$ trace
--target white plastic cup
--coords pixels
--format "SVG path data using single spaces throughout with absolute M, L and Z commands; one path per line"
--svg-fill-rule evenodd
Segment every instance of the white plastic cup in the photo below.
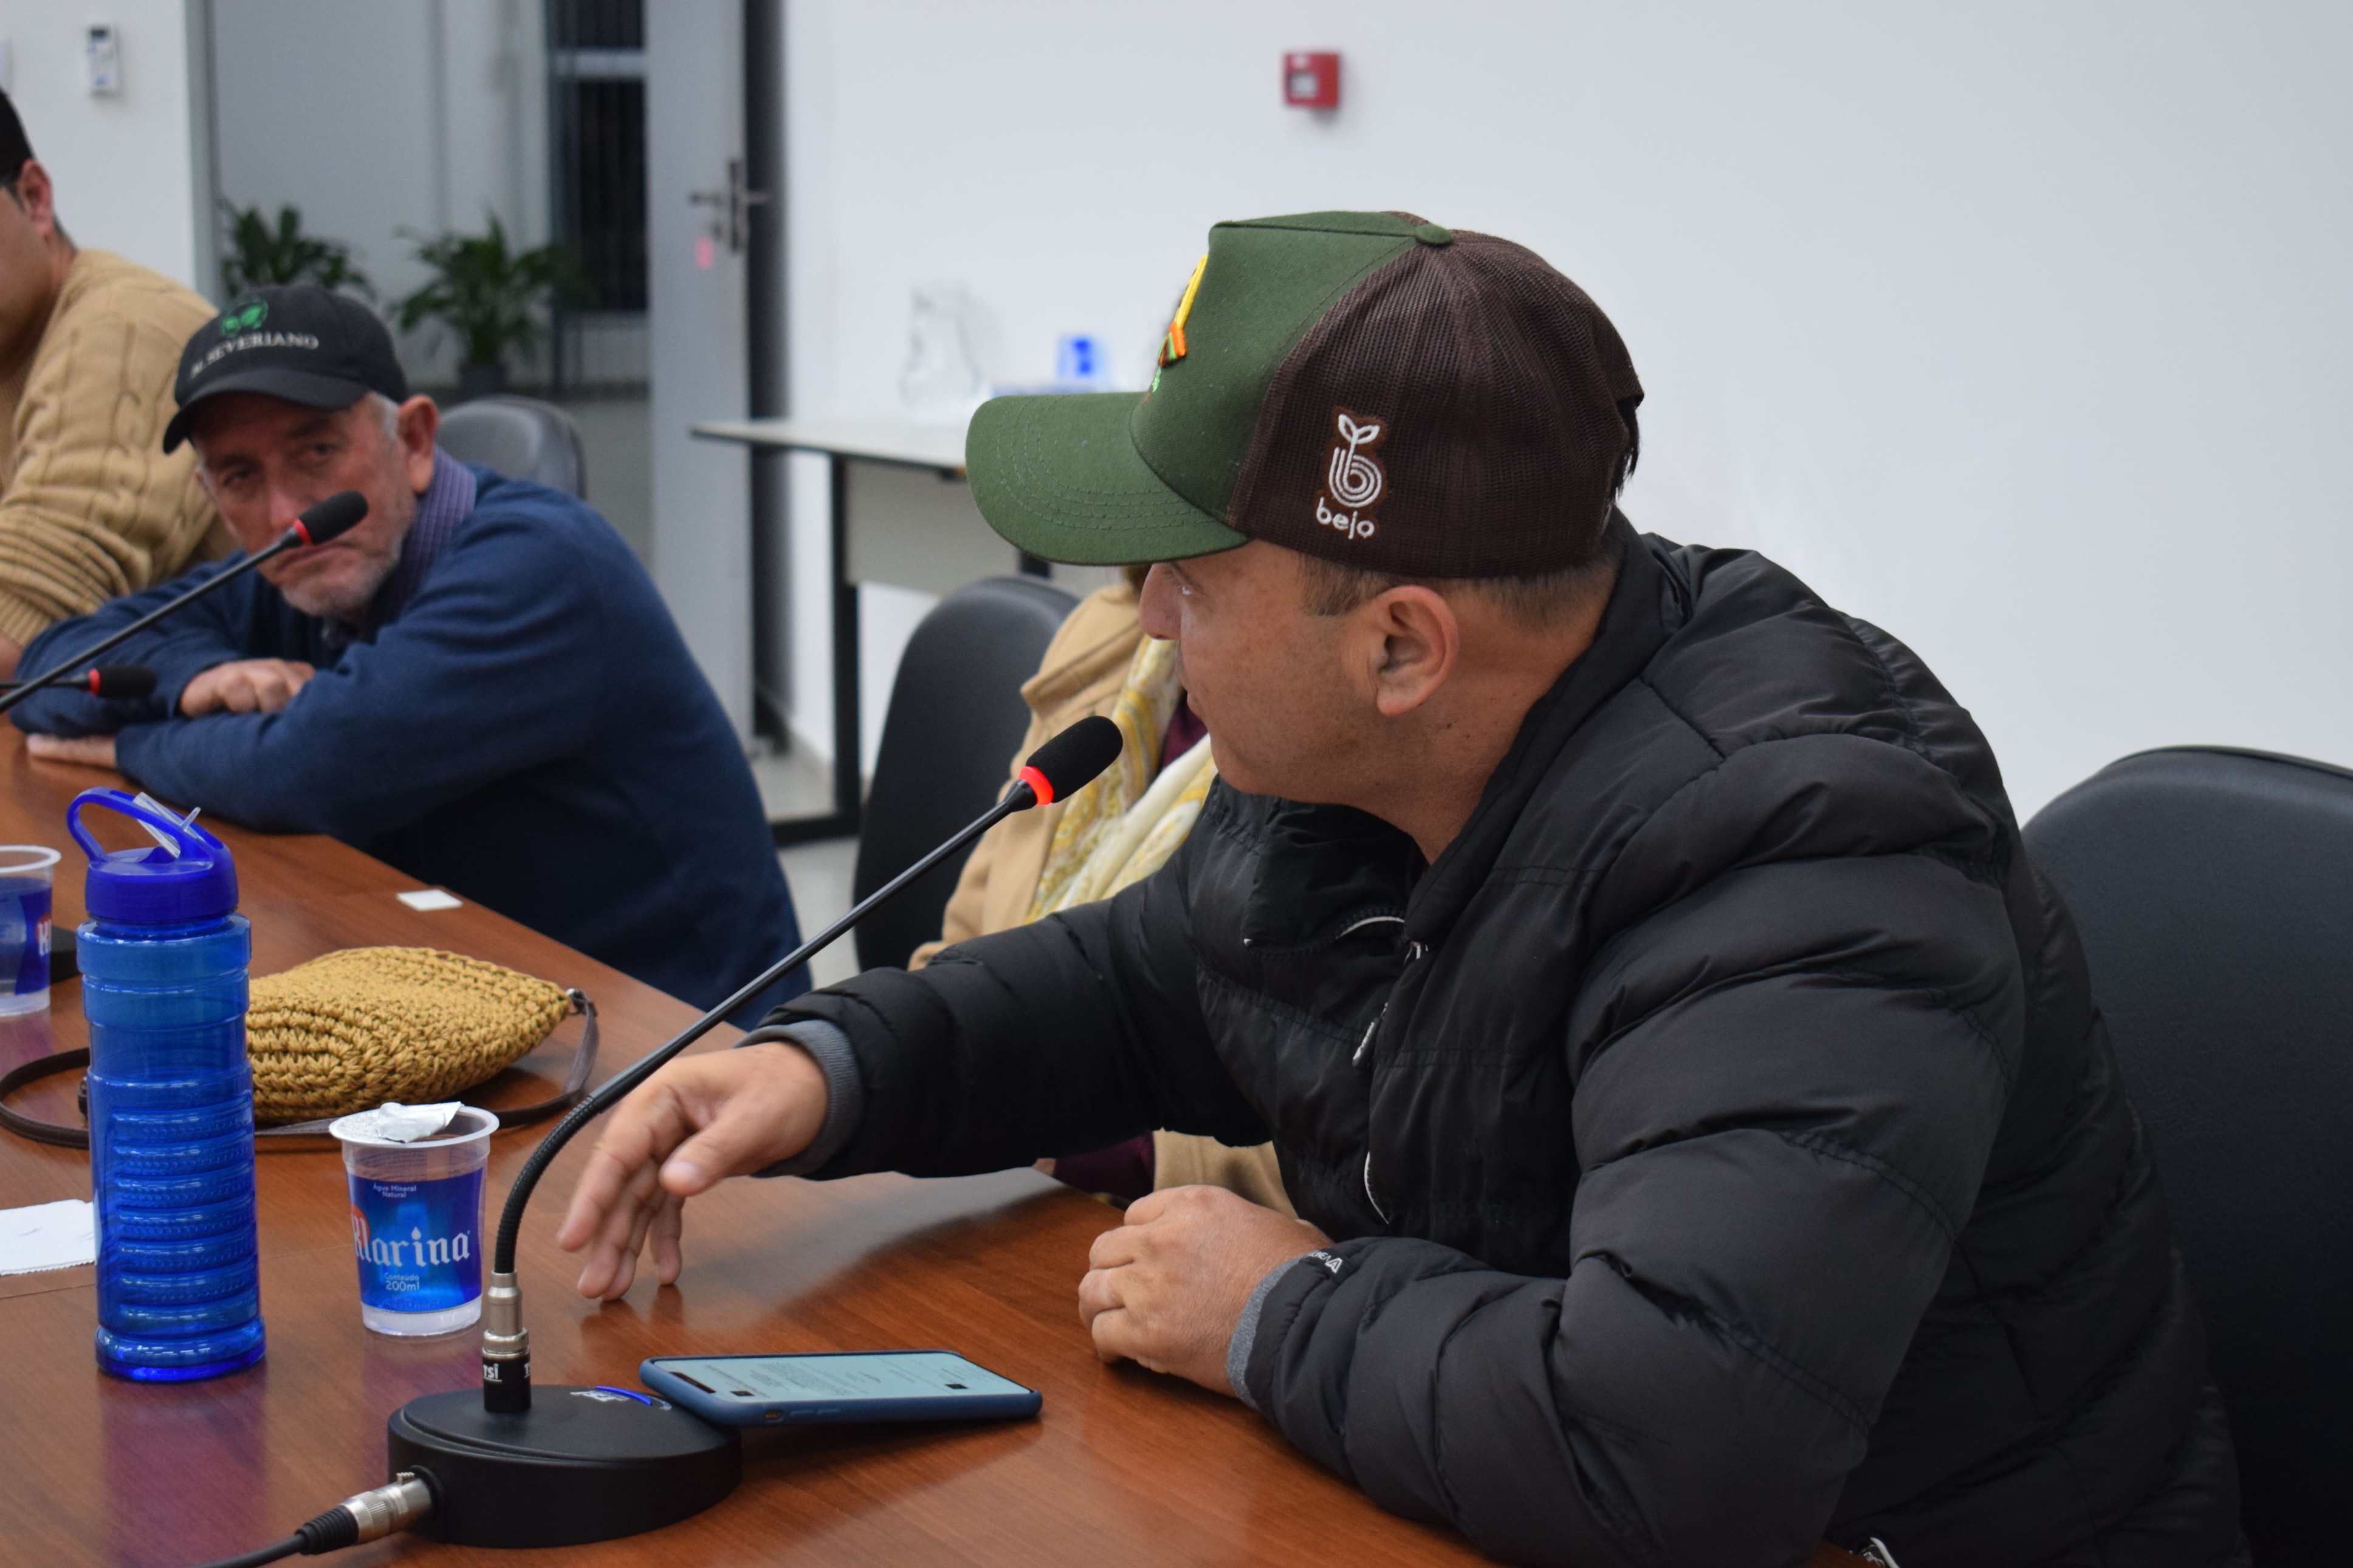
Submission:
M 47 1010 L 49 1005 L 49 968 L 53 875 L 60 853 L 53 847 L 28 846 L 0 846 L 0 1016 L 14 1016 Z
M 480 1321 L 485 1260 L 481 1226 L 483 1178 L 491 1134 L 500 1124 L 492 1112 L 464 1106 L 441 1132 L 408 1143 L 357 1133 L 353 1116 L 338 1120 L 328 1131 L 343 1142 L 364 1325 L 373 1331 L 405 1338 L 450 1333 Z

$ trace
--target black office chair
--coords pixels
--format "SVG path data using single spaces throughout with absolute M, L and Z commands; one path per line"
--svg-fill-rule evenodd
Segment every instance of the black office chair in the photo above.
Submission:
M 1030 716 L 1018 689 L 1034 673 L 1051 638 L 1077 600 L 1040 578 L 1002 577 L 974 583 L 944 597 L 919 624 L 899 665 L 867 800 L 854 877 L 854 898 L 860 900 L 991 806 L 1007 781 L 1011 756 L 1023 739 Z M 854 934 L 861 967 L 902 966 L 916 946 L 937 938 L 946 906 L 969 851 L 936 868 L 865 921 Z
M 2241 1464 L 2246 1527 L 2258 1562 L 2271 1568 L 2347 1560 L 2341 1487 L 2353 1472 L 2353 771 L 2267 753 L 2192 746 L 2126 756 L 2050 804 L 2024 830 L 2031 854 L 2061 891 L 2082 933 L 2094 991 L 2153 1145 L 2178 1242 L 2210 1334 L 2211 1369 L 2228 1405 Z
M 479 397 L 444 410 L 437 442 L 441 448 L 461 461 L 484 466 L 507 478 L 528 480 L 585 498 L 585 451 L 581 434 L 571 416 L 556 405 L 529 397 L 503 394 Z

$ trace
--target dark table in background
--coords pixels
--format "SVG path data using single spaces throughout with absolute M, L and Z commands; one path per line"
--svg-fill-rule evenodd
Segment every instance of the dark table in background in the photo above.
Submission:
M 1074 1292 L 1092 1240 L 1115 1215 L 1029 1171 L 943 1183 L 877 1175 L 833 1184 L 733 1181 L 688 1210 L 688 1268 L 680 1287 L 659 1290 L 642 1279 L 624 1301 L 597 1308 L 569 1289 L 577 1268 L 551 1237 L 592 1137 L 583 1136 L 549 1173 L 525 1226 L 519 1264 L 539 1381 L 630 1385 L 648 1354 L 951 1347 L 1045 1394 L 1039 1420 L 983 1427 L 749 1433 L 740 1490 L 698 1518 L 649 1535 L 547 1552 L 451 1549 L 404 1535 L 320 1561 L 346 1564 L 861 1563 L 1135 1564 L 1269 1562 L 1376 1564 L 1478 1560 L 1457 1537 L 1392 1518 L 1303 1458 L 1237 1403 L 1134 1368 L 1100 1366 L 1077 1318 Z M 0 1278 L 0 1563 L 170 1568 L 262 1545 L 385 1475 L 384 1420 L 414 1394 L 476 1384 L 478 1340 L 472 1331 L 403 1343 L 362 1330 L 340 1155 L 327 1142 L 259 1158 L 262 1300 L 270 1350 L 262 1365 L 214 1383 L 130 1385 L 96 1371 L 92 1268 Z M 604 1029 L 599 1077 L 650 1050 L 692 1017 L 692 1009 L 479 906 L 418 913 L 394 897 L 420 884 L 332 839 L 256 835 L 208 821 L 236 850 L 259 974 L 345 946 L 438 945 L 585 989 L 597 1001 Z M 62 827 L 71 795 L 115 774 L 27 760 L 18 732 L 0 725 L 0 841 L 60 847 L 56 922 L 81 920 L 81 858 Z M 90 1195 L 86 1154 L 0 1135 L 0 1207 Z M 0 1022 L 0 1068 L 87 1042 L 77 982 L 65 982 L 47 1015 Z M 484 1097 L 495 1106 L 543 1097 L 579 1026 L 574 1020 Z M 488 1189 L 491 1215 L 540 1129 L 495 1136 Z M 60 1076 L 15 1102 L 55 1121 L 74 1121 L 72 1076 Z

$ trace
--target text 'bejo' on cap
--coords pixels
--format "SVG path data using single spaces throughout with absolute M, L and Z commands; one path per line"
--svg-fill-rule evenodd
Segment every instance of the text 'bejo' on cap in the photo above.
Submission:
M 976 501 L 997 531 L 1032 555 L 1075 563 L 1120 564 L 1194 557 L 1258 540 L 1383 573 L 1442 578 L 1524 576 L 1580 566 L 1599 550 L 1616 491 L 1635 456 L 1641 385 L 1617 330 L 1582 289 L 1522 245 L 1400 213 L 1329 212 L 1219 224 L 1179 298 L 1147 392 L 995 398 L 975 415 L 965 453 Z
M 235 391 L 255 393 L 319 409 L 343 409 L 372 391 L 398 403 L 409 397 L 408 384 L 385 323 L 363 301 L 311 285 L 272 285 L 241 294 L 184 346 L 174 386 L 178 409 L 165 429 L 162 449 L 170 454 L 186 438 L 195 410 L 204 400 Z

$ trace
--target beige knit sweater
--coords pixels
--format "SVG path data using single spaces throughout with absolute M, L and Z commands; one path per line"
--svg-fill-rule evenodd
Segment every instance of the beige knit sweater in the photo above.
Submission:
M 164 456 L 160 439 L 175 408 L 172 389 L 181 349 L 215 313 L 211 304 L 170 279 L 103 251 L 77 253 L 34 355 L 16 375 L 0 380 L 0 634 L 24 644 L 52 623 L 175 574 L 194 557 L 227 554 L 232 542 L 194 476 L 193 449 Z
M 1038 671 L 1020 689 L 1034 717 L 1008 768 L 1009 776 L 1045 739 L 1089 714 L 1109 715 L 1118 701 L 1132 659 L 1143 636 L 1135 591 L 1122 583 L 1093 592 L 1075 607 L 1052 640 Z M 1066 803 L 1057 803 L 1001 820 L 978 841 L 944 911 L 942 940 L 919 946 L 910 959 L 910 969 L 921 968 L 946 945 L 1025 923 Z M 1248 1148 L 1229 1147 L 1206 1137 L 1163 1131 L 1155 1133 L 1155 1188 L 1192 1184 L 1219 1185 L 1294 1218 L 1271 1143 Z

